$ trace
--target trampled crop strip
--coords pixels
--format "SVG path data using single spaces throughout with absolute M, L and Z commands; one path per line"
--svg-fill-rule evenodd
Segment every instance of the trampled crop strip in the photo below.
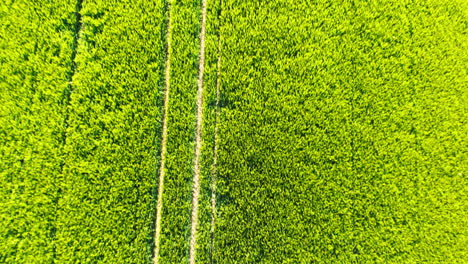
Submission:
M 207 14 L 206 0 L 202 0 L 201 24 L 200 41 L 199 66 L 198 86 L 197 95 L 197 110 L 195 144 L 194 170 L 193 185 L 193 190 L 191 224 L 190 251 L 190 263 L 195 264 L 196 250 L 195 248 L 196 244 L 196 235 L 198 220 L 199 195 L 200 193 L 200 162 L 202 137 L 201 133 L 202 129 L 203 105 L 203 77 L 205 65 L 205 44 L 206 22 L 206 12 Z
M 169 0 L 167 3 L 167 17 L 166 48 L 165 73 L 165 86 L 163 106 L 162 128 L 161 151 L 161 160 L 159 172 L 158 194 L 157 203 L 156 213 L 155 230 L 155 245 L 153 255 L 153 262 L 156 264 L 159 260 L 160 239 L 161 227 L 161 222 L 162 214 L 164 185 L 165 165 L 165 160 L 167 152 L 167 118 L 169 107 L 170 76 L 170 72 L 171 46 L 171 5 Z
M 217 56 L 216 89 L 215 114 L 214 127 L 214 134 L 213 165 L 212 170 L 211 189 L 212 193 L 211 198 L 211 217 L 210 240 L 210 263 L 213 263 L 214 243 L 215 236 L 216 206 L 216 185 L 217 167 L 218 145 L 219 138 L 218 131 L 218 127 L 220 111 L 219 103 L 220 99 L 221 72 L 221 37 L 220 28 L 218 28 L 218 52 Z M 222 10 L 222 5 L 224 1 L 220 0 L 220 11 L 218 14 L 218 21 L 221 16 Z
M 73 91 L 73 85 L 72 81 L 76 70 L 76 62 L 75 60 L 77 52 L 78 42 L 80 32 L 83 26 L 81 20 L 81 16 L 80 12 L 82 8 L 82 0 L 78 0 L 76 5 L 76 9 L 75 14 L 76 18 L 74 30 L 74 36 L 72 46 L 72 52 L 70 57 L 71 65 L 69 73 L 67 77 L 68 83 L 65 91 L 64 89 L 65 103 L 65 107 L 69 109 L 71 99 L 71 95 Z M 64 123 L 65 127 L 69 127 L 68 121 L 69 123 L 69 113 L 67 109 L 64 119 Z M 66 130 L 64 130 L 62 135 L 63 145 L 64 147 L 66 143 L 67 134 L 66 136 Z M 64 162 L 63 159 L 60 166 L 61 171 L 63 172 Z
M 70 107 L 71 99 L 71 95 L 73 91 L 73 84 L 72 80 L 76 70 L 76 62 L 75 60 L 77 52 L 79 36 L 82 29 L 83 25 L 81 18 L 81 11 L 83 3 L 83 0 L 77 0 L 76 4 L 75 15 L 74 36 L 72 44 L 72 52 L 70 57 L 71 65 L 69 75 L 67 76 L 68 84 L 64 92 L 65 100 L 65 107 L 66 109 L 64 119 L 64 124 L 65 128 L 69 127 L 69 113 L 68 108 Z M 54 232 L 52 240 L 54 241 L 53 245 L 52 262 L 55 263 L 56 255 L 56 232 Z M 67 138 L 66 129 L 65 129 L 62 134 L 62 148 L 65 148 L 67 142 Z M 64 164 L 65 166 L 64 158 L 63 156 L 60 165 L 60 171 L 63 175 Z M 58 192 L 57 194 L 55 203 L 58 205 L 58 201 L 60 198 Z M 54 220 L 57 221 L 57 219 Z

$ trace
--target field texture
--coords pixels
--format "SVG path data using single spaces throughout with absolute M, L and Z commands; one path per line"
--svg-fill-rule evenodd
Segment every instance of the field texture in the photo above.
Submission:
M 155 199 L 157 180 L 157 164 L 159 148 L 164 56 L 164 21 L 163 4 L 159 2 L 141 1 L 95 1 L 84 1 L 80 11 L 81 16 L 76 55 L 76 69 L 72 80 L 65 148 L 65 162 L 63 177 L 61 182 L 62 196 L 59 203 L 57 226 L 57 263 L 145 263 L 151 260 L 153 238 Z
M 57 0 L 53 1 L 7 0 L 0 2 L 0 263 L 428 263 L 468 263 L 468 224 L 468 2 L 461 0 L 343 0 L 274 0 L 270 1 L 198 0 Z
M 461 263 L 467 262 L 467 143 L 468 47 L 466 11 L 453 3 L 437 1 L 311 1 L 272 1 L 268 2 L 223 0 L 221 20 L 221 110 L 219 128 L 218 181 L 218 211 L 216 225 L 214 258 L 216 263 Z
M 0 263 L 51 263 L 55 255 L 57 222 L 56 224 L 60 176 L 62 172 L 67 95 L 72 67 L 72 52 L 74 44 L 75 20 L 75 1 L 46 1 L 42 3 L 27 0 L 13 1 L 6 0 L 0 3 Z
M 200 2 L 192 0 L 183 0 L 181 1 L 170 1 L 167 10 L 171 20 L 171 33 L 168 37 L 170 41 L 171 58 L 170 56 L 169 97 L 167 119 L 167 151 L 164 183 L 164 190 L 162 195 L 161 228 L 160 246 L 158 259 L 160 263 L 187 263 L 189 256 L 190 223 L 193 168 L 196 112 L 197 74 L 198 65 L 199 43 L 198 37 L 200 29 L 199 25 L 200 7 Z
M 0 263 L 146 263 L 151 260 L 155 209 L 160 128 L 164 51 L 164 6 L 162 2 L 84 1 L 58 1 L 36 4 L 31 1 L 2 2 L 1 35 L 1 161 L 1 238 Z

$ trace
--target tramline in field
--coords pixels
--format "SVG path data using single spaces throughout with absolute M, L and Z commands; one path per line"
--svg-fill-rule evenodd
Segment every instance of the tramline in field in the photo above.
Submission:
M 6 0 L 0 3 L 0 263 L 443 263 L 467 263 L 466 241 L 468 202 L 466 196 L 468 87 L 466 66 L 468 62 L 468 2 L 460 0 L 381 0 L 377 1 L 282 0 L 266 1 L 200 0 L 135 1 L 63 0 L 36 3 L 29 0 Z

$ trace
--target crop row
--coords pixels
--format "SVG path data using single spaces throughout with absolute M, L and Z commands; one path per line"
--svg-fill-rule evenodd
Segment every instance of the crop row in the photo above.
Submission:
M 2 79 L 1 86 L 2 112 L 1 223 L 2 261 L 45 263 L 52 261 L 67 262 L 143 263 L 151 261 L 154 245 L 154 228 L 158 181 L 164 86 L 164 63 L 167 48 L 171 51 L 167 123 L 167 147 L 165 171 L 165 187 L 162 196 L 162 216 L 159 258 L 161 263 L 177 263 L 188 259 L 192 189 L 198 65 L 201 2 L 197 1 L 60 1 L 43 5 L 33 5 L 28 1 L 2 2 L 2 29 L 2 35 L 10 37 L 2 40 Z M 171 19 L 171 35 L 166 35 L 169 15 Z M 16 21 L 21 27 L 15 28 Z
M 162 196 L 161 227 L 160 246 L 158 259 L 160 263 L 183 263 L 189 260 L 189 245 L 191 224 L 193 167 L 194 163 L 194 147 L 196 116 L 196 102 L 198 67 L 201 1 L 191 0 L 182 0 L 180 1 L 170 1 L 167 10 L 171 20 L 170 39 L 170 68 L 169 95 L 167 119 L 167 148 L 164 181 L 164 188 Z
M 165 35 L 164 18 L 164 6 L 162 1 L 111 1 L 91 0 L 84 2 L 80 11 L 82 24 L 78 37 L 76 68 L 73 78 L 65 146 L 65 161 L 63 177 L 61 184 L 62 197 L 59 201 L 57 227 L 57 263 L 145 263 L 151 260 L 156 201 L 157 173 L 161 127 Z
M 58 1 L 38 4 L 33 1 L 6 1 L 1 4 L 1 109 L 1 139 L 0 244 L 0 263 L 22 263 L 143 263 L 151 261 L 159 152 L 165 36 L 164 19 L 164 3 L 160 1 L 91 1 Z
M 407 1 L 393 0 L 370 1 L 290 0 L 259 1 L 207 0 L 206 53 L 204 80 L 200 192 L 196 246 L 196 263 L 365 263 L 462 262 L 467 258 L 464 235 L 467 225 L 466 172 L 467 90 L 466 74 L 468 35 L 466 5 L 442 0 Z M 189 258 L 195 149 L 197 80 L 200 60 L 201 0 L 145 1 L 63 0 L 38 4 L 27 0 L 1 2 L 0 8 L 0 263 L 152 263 L 153 249 L 158 244 L 158 263 L 185 263 Z M 162 203 L 159 241 L 155 241 L 156 200 Z M 167 123 L 166 147 L 161 147 L 162 119 Z M 162 197 L 157 197 L 160 169 L 164 172 Z M 170 79 L 164 80 L 167 65 Z M 164 108 L 165 90 L 169 101 Z M 161 169 L 160 157 L 166 162 Z

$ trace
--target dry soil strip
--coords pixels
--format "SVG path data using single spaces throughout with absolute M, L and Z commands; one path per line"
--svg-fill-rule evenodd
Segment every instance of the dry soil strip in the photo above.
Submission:
M 165 169 L 165 162 L 167 150 L 167 118 L 169 106 L 170 77 L 170 73 L 171 45 L 171 9 L 170 0 L 169 0 L 167 4 L 167 19 L 166 46 L 165 75 L 165 86 L 163 107 L 162 128 L 161 153 L 159 173 L 158 198 L 157 203 L 156 213 L 155 230 L 155 245 L 153 255 L 153 263 L 157 264 L 159 260 L 160 238 L 161 228 L 161 224 L 163 200 L 164 183 Z
M 195 136 L 195 149 L 194 168 L 193 187 L 191 225 L 190 250 L 190 264 L 195 264 L 196 254 L 196 235 L 198 220 L 199 194 L 200 192 L 200 166 L 201 144 L 201 137 L 203 110 L 202 106 L 203 102 L 202 100 L 203 92 L 203 77 L 205 62 L 205 43 L 206 21 L 206 0 L 202 0 L 201 24 L 200 41 L 199 66 L 197 101 L 196 135 Z

